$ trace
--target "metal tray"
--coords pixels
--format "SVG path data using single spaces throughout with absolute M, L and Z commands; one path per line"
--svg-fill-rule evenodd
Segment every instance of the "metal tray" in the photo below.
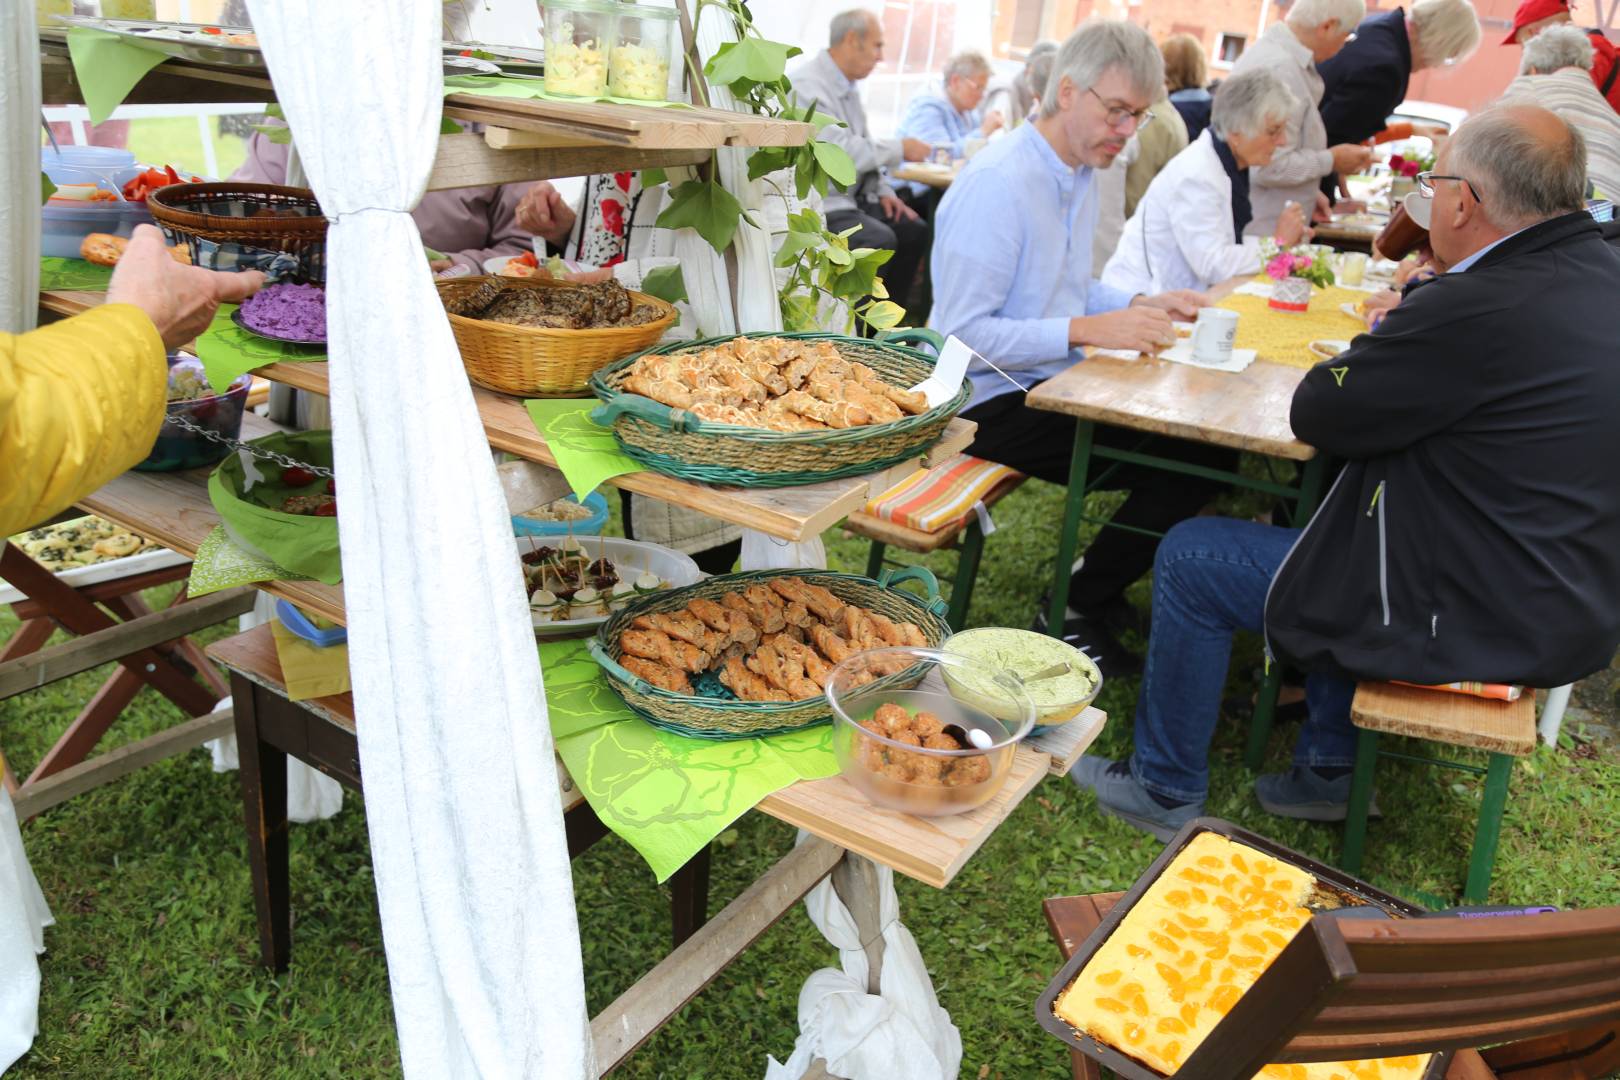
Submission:
M 315 339 L 307 339 L 285 336 L 280 336 L 256 329 L 246 323 L 239 308 L 231 312 L 230 319 L 238 328 L 249 334 L 263 339 L 280 343 L 308 346 L 326 346 L 328 342 L 327 338 Z
M 461 52 L 467 51 L 487 54 L 478 58 L 494 64 L 505 74 L 539 77 L 544 73 L 543 53 L 542 49 L 505 45 L 496 45 L 474 42 L 444 41 L 443 48 L 447 59 L 460 57 Z
M 1151 886 L 1198 833 L 1210 832 L 1247 846 L 1308 873 L 1346 899 L 1376 906 L 1398 918 L 1421 917 L 1425 910 L 1298 852 L 1220 819 L 1204 817 L 1188 821 L 1054 977 L 1037 1000 L 1034 1013 L 1042 1028 L 1068 1045 L 1110 1069 L 1123 1080 L 1164 1080 L 1166 1075 L 1077 1030 L 1054 1013 L 1055 1003 Z M 1451 1057 L 1450 1052 L 1436 1053 L 1421 1080 L 1442 1080 Z
M 216 39 L 218 35 L 206 34 L 205 30 L 213 29 L 227 33 L 248 34 L 253 32 L 250 28 L 176 22 L 112 19 L 88 16 L 57 16 L 58 23 L 100 30 L 126 38 L 175 58 L 211 65 L 258 69 L 264 69 L 263 57 L 258 47 L 235 44 Z

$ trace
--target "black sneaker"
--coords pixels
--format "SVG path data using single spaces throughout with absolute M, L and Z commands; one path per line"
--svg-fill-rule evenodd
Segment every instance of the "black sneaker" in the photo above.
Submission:
M 1064 623 L 1062 640 L 1086 653 L 1098 666 L 1105 678 L 1113 678 L 1141 674 L 1143 661 L 1128 650 L 1100 620 L 1081 615 L 1072 615 Z M 1036 632 L 1047 633 L 1048 621 L 1044 602 L 1032 627 Z

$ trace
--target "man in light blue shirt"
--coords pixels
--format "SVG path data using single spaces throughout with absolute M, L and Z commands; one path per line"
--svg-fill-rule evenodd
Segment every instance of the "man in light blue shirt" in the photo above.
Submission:
M 935 151 L 946 150 L 953 161 L 966 157 L 968 140 L 985 139 L 1003 126 L 1005 119 L 998 110 L 979 116 L 979 107 L 984 98 L 991 73 L 990 64 L 981 53 L 970 51 L 953 56 L 945 65 L 941 93 L 925 92 L 912 99 L 898 128 L 898 135 L 927 142 Z M 915 181 L 904 185 L 903 197 L 917 209 L 932 189 Z
M 1125 22 L 1093 21 L 1078 29 L 1061 47 L 1038 118 L 978 153 L 958 177 L 940 206 L 932 264 L 935 286 L 933 328 L 957 336 L 1019 384 L 976 362 L 969 370 L 975 393 L 965 416 L 980 425 L 972 453 L 1055 483 L 1067 484 L 1074 430 L 1072 418 L 1027 408 L 1022 392 L 1083 360 L 1082 346 L 1158 352 L 1176 341 L 1170 315 L 1191 318 L 1207 299 L 1192 291 L 1133 297 L 1092 279 L 1092 237 L 1098 214 L 1094 173 L 1111 165 L 1163 91 L 1162 56 L 1145 30 Z M 1122 591 L 1151 567 L 1155 541 L 1121 528 L 1100 532 L 1071 582 L 1069 603 L 1079 617 L 1066 624 L 1066 636 L 1078 636 L 1113 674 L 1132 667 L 1134 660 L 1113 637 L 1113 629 L 1132 620 Z M 1115 474 L 1132 493 L 1112 518 L 1114 523 L 1159 532 L 1198 512 L 1220 487 L 1211 481 L 1151 469 L 1126 468 Z M 1236 464 L 1230 450 L 1163 439 L 1153 452 L 1219 468 Z M 1100 444 L 1136 446 L 1143 434 L 1102 426 L 1094 434 Z

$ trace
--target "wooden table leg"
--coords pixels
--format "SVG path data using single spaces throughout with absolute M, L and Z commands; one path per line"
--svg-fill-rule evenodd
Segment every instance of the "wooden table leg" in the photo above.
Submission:
M 25 783 L 29 785 L 81 762 L 86 758 L 143 686 L 142 680 L 125 668 L 119 668 L 105 682 L 35 768 Z
M 711 862 L 711 848 L 707 845 L 671 876 L 672 944 L 677 948 L 703 926 L 707 919 L 707 907 Z
M 1078 533 L 1085 503 L 1093 427 L 1091 421 L 1077 420 L 1071 459 L 1071 468 L 1066 500 L 1064 520 L 1060 534 L 1049 607 L 1047 633 L 1061 640 L 1068 606 L 1068 592 L 1071 570 L 1079 540 Z
M 287 754 L 259 739 L 259 707 L 276 707 L 271 694 L 260 694 L 255 684 L 233 673 L 231 684 L 239 758 L 239 774 L 262 962 L 275 971 L 285 971 L 290 959 L 290 904 L 288 854 L 287 781 Z
M 0 662 L 31 654 L 39 650 L 48 640 L 56 628 L 49 619 L 41 618 L 25 619 L 0 650 Z

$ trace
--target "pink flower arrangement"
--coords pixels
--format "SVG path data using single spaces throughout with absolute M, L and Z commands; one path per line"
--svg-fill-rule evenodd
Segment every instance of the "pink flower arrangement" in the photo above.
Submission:
M 1312 267 L 1313 259 L 1309 256 L 1284 252 L 1280 252 L 1265 265 L 1265 273 L 1274 280 L 1282 280 L 1288 277 L 1298 275 L 1298 272 Z
M 1391 169 L 1395 174 L 1408 178 L 1415 178 L 1420 172 L 1424 171 L 1424 164 L 1416 160 L 1408 160 L 1399 155 L 1392 155 L 1389 164 Z

